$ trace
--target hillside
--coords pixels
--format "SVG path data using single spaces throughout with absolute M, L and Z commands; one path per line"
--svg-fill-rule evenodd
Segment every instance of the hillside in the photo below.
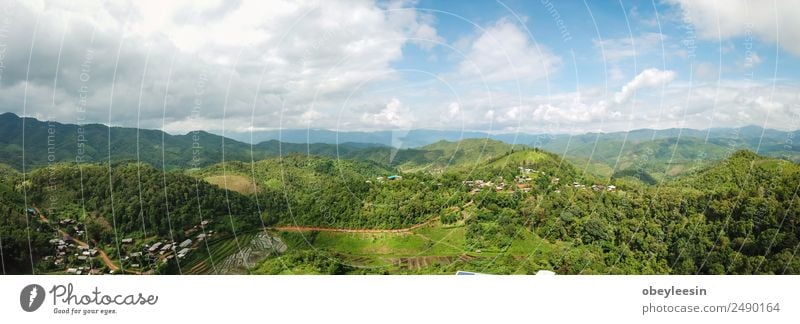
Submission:
M 442 140 L 432 144 L 413 149 L 390 150 L 384 149 L 377 149 L 365 150 L 353 156 L 354 158 L 367 159 L 395 167 L 406 172 L 417 172 L 440 173 L 449 169 L 473 168 L 479 166 L 485 162 L 512 151 L 514 148 L 520 149 L 524 146 L 518 145 L 514 146 L 503 142 L 487 139 L 465 139 L 455 142 Z
M 142 236 L 146 234 L 170 235 L 178 229 L 190 227 L 200 222 L 200 217 L 220 223 L 232 214 L 241 224 L 258 224 L 257 211 L 248 197 L 224 191 L 203 181 L 198 181 L 180 172 L 163 172 L 146 164 L 120 163 L 112 166 L 93 164 L 56 164 L 50 167 L 38 169 L 27 175 L 25 184 L 30 204 L 41 208 L 53 220 L 69 218 L 81 220 L 88 219 L 116 224 L 113 232 L 103 231 L 90 232 L 97 241 L 108 241 L 117 235 L 123 236 L 132 235 Z M 230 230 L 230 226 L 220 226 L 219 230 Z M 178 233 L 176 237 L 181 238 L 184 234 Z
M 269 257 L 256 268 L 255 273 L 451 273 L 457 269 L 492 273 L 530 273 L 528 269 L 550 269 L 562 274 L 610 273 L 615 274 L 765 274 L 798 273 L 800 264 L 792 255 L 798 244 L 800 204 L 795 198 L 800 180 L 799 166 L 793 162 L 760 156 L 748 151 L 736 152 L 729 158 L 702 168 L 692 175 L 679 177 L 656 186 L 634 183 L 597 182 L 590 177 L 584 177 L 567 162 L 550 153 L 524 149 L 486 162 L 472 173 L 446 172 L 439 178 L 445 186 L 465 181 L 463 189 L 470 190 L 469 199 L 464 205 L 453 205 L 432 222 L 400 233 L 295 231 L 277 233 L 290 245 L 285 255 Z M 530 170 L 525 186 L 532 189 L 528 194 L 521 190 L 494 190 L 497 184 L 521 171 L 519 167 Z M 495 182 L 490 186 L 476 186 L 478 180 Z
M 2 254 L 2 274 L 31 274 L 36 266 L 31 265 L 38 263 L 47 250 L 47 235 L 41 232 L 36 222 L 29 222 L 23 212 L 24 208 L 24 203 L 22 195 L 15 191 L 9 184 L 0 182 L 0 247 Z
M 682 247 L 687 250 L 682 260 L 676 264 L 679 271 L 681 266 L 692 267 L 702 263 L 711 272 L 758 273 L 781 273 L 795 271 L 800 265 L 793 257 L 800 242 L 800 202 L 797 195 L 800 188 L 800 165 L 788 161 L 760 156 L 748 151 L 738 151 L 729 158 L 705 169 L 694 175 L 682 178 L 669 185 L 702 192 L 695 216 L 690 215 L 690 223 L 696 216 L 705 219 L 705 223 L 694 229 L 695 233 L 713 233 L 708 241 L 701 242 L 707 247 L 705 251 L 694 242 L 684 239 L 678 241 L 676 247 Z
M 344 143 L 339 145 L 323 144 L 292 144 L 269 141 L 252 146 L 248 144 L 202 131 L 181 135 L 171 135 L 158 130 L 153 130 L 117 127 L 108 127 L 100 124 L 78 125 L 42 121 L 32 118 L 21 118 L 13 114 L 5 113 L 0 116 L 0 163 L 5 163 L 17 170 L 22 170 L 24 161 L 26 171 L 48 165 L 48 162 L 107 162 L 110 156 L 112 162 L 127 161 L 139 161 L 161 169 L 170 170 L 174 169 L 206 166 L 226 160 L 231 161 L 249 161 L 295 153 L 332 156 L 342 155 L 349 156 L 355 151 L 367 147 L 374 147 L 376 145 Z M 25 141 L 23 162 L 23 125 Z
M 452 189 L 437 185 L 433 177 L 423 173 L 399 173 L 375 163 L 352 160 L 339 160 L 323 157 L 309 157 L 301 155 L 293 155 L 280 158 L 275 158 L 258 161 L 253 164 L 236 162 L 216 165 L 188 173 L 198 178 L 205 179 L 220 177 L 243 180 L 257 188 L 248 193 L 256 192 L 258 207 L 264 214 L 265 220 L 268 224 L 296 225 L 353 228 L 398 228 L 416 224 L 436 215 L 440 210 L 463 199 Z M 402 180 L 391 180 L 392 175 L 402 176 Z
M 552 152 L 565 155 L 567 159 L 578 167 L 603 178 L 614 177 L 622 177 L 634 174 L 653 182 L 666 180 L 681 175 L 693 172 L 714 162 L 724 160 L 737 150 L 754 150 L 758 147 L 760 154 L 796 162 L 800 162 L 800 148 L 785 144 L 800 133 L 779 131 L 752 126 L 737 128 L 720 128 L 707 130 L 679 129 L 654 130 L 646 129 L 634 130 L 630 132 L 592 133 L 570 136 L 566 135 L 544 136 L 530 145 Z

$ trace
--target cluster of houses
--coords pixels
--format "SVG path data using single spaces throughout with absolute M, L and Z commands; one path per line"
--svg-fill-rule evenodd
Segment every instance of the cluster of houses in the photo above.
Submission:
M 80 261 L 87 261 L 87 256 L 82 254 L 84 247 L 77 246 L 74 241 L 69 235 L 62 238 L 54 238 L 48 241 L 54 247 L 54 255 L 49 255 L 44 258 L 47 261 L 52 261 L 55 266 L 63 266 L 68 263 L 73 258 Z M 96 250 L 94 250 L 95 254 Z
M 82 266 L 75 268 L 68 268 L 66 271 L 67 274 L 78 275 L 88 274 L 93 275 L 98 275 L 102 274 L 100 270 L 99 269 Z
M 49 255 L 44 257 L 44 261 L 52 261 L 53 265 L 57 267 L 67 267 L 67 273 L 79 275 L 84 274 L 100 274 L 100 270 L 95 268 L 90 264 L 86 266 L 80 266 L 76 267 L 74 265 L 85 264 L 98 255 L 99 250 L 95 248 L 91 248 L 87 246 L 78 245 L 72 237 L 67 235 L 62 238 L 55 238 L 48 241 L 54 248 L 54 255 Z
M 123 261 L 128 263 L 131 268 L 141 268 L 144 261 L 149 261 L 151 264 L 158 260 L 164 263 L 175 258 L 182 259 L 186 257 L 191 251 L 194 244 L 205 240 L 216 234 L 213 230 L 205 231 L 201 233 L 196 233 L 209 224 L 209 221 L 205 220 L 191 228 L 185 230 L 184 233 L 187 237 L 193 236 L 193 238 L 187 238 L 180 242 L 166 240 L 143 244 L 139 250 L 133 249 L 127 252 L 125 257 L 123 257 Z M 125 245 L 134 245 L 134 238 L 124 238 L 121 242 Z
M 200 231 L 209 225 L 209 221 L 203 221 L 193 227 L 183 231 L 187 238 L 181 242 L 159 241 L 149 244 L 137 244 L 136 239 L 129 237 L 122 238 L 119 242 L 121 243 L 120 250 L 122 257 L 121 262 L 130 268 L 138 269 L 145 268 L 147 264 L 153 264 L 160 259 L 163 263 L 175 258 L 183 259 L 191 252 L 193 244 L 207 239 L 215 235 L 215 231 Z M 55 254 L 44 257 L 45 261 L 49 261 L 58 268 L 65 269 L 67 274 L 79 275 L 92 274 L 102 274 L 102 262 L 88 262 L 101 252 L 96 248 L 80 245 L 71 235 L 85 235 L 85 230 L 82 224 L 73 219 L 63 219 L 54 224 L 63 229 L 65 234 L 49 240 Z M 35 214 L 35 209 L 30 211 Z
M 79 244 L 73 237 L 79 237 L 86 234 L 84 224 L 81 223 L 74 219 L 67 218 L 54 223 L 55 227 L 63 231 L 54 231 L 56 236 L 48 241 L 52 248 L 53 254 L 44 256 L 44 261 L 50 262 L 57 268 L 66 269 L 68 274 L 100 274 L 100 270 L 95 268 L 89 261 L 98 255 L 98 249 Z M 34 208 L 29 208 L 25 211 L 32 216 L 37 216 L 38 214 Z
M 531 183 L 537 175 L 546 177 L 548 175 L 545 172 L 521 166 L 518 168 L 519 174 L 514 177 L 514 186 L 518 190 L 529 193 L 532 189 Z M 508 186 L 501 176 L 494 181 L 486 181 L 482 179 L 469 180 L 463 181 L 464 185 L 471 189 L 469 193 L 473 194 L 479 192 L 485 188 L 493 189 L 497 191 L 511 190 L 512 187 Z M 607 191 L 612 192 L 617 190 L 617 186 L 611 185 L 593 184 L 590 188 L 595 191 Z M 587 186 L 578 182 L 573 182 L 571 186 L 578 189 L 586 189 Z M 560 178 L 554 177 L 549 179 L 552 185 L 558 185 Z M 555 190 L 556 193 L 560 193 L 560 190 Z
M 191 228 L 187 229 L 184 231 L 184 235 L 188 237 L 199 231 L 200 231 L 210 224 L 210 220 L 204 220 L 199 223 L 201 224 L 196 225 Z M 207 235 L 202 235 L 203 239 Z M 207 233 L 213 233 L 213 231 L 211 231 Z M 203 240 L 201 239 L 197 238 L 201 241 Z
M 468 187 L 471 188 L 470 193 L 473 194 L 479 192 L 485 188 L 493 189 L 497 191 L 502 191 L 506 189 L 506 184 L 500 176 L 497 184 L 493 181 L 484 181 L 483 179 L 469 180 L 463 181 L 463 184 Z
M 616 190 L 616 186 L 612 185 L 604 186 L 606 185 L 596 184 L 595 184 L 590 187 L 595 191 L 614 191 Z
M 497 182 L 489 180 L 490 181 L 485 181 L 482 179 L 469 180 L 463 181 L 463 184 L 473 189 L 469 192 L 473 194 L 479 192 L 485 188 L 493 189 L 497 191 L 511 190 L 512 187 L 507 184 L 502 177 L 498 177 Z M 547 176 L 545 172 L 519 166 L 518 168 L 519 174 L 514 177 L 514 186 L 518 190 L 525 192 L 530 192 L 532 188 L 529 182 L 533 181 L 532 174 L 539 174 L 543 176 Z M 554 178 L 557 184 L 558 178 Z
M 591 186 L 591 189 L 595 191 L 607 191 L 611 192 L 616 191 L 617 187 L 614 185 L 607 185 L 595 184 Z M 573 188 L 582 189 L 586 189 L 586 185 L 582 184 L 578 182 L 573 182 L 573 185 L 572 183 Z
M 85 234 L 84 225 L 80 223 L 73 219 L 66 219 L 59 221 L 59 225 L 64 228 L 68 228 L 71 232 L 78 236 L 84 235 Z

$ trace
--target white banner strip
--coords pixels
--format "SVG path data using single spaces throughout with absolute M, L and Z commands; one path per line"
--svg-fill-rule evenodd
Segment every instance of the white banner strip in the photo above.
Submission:
M 163 323 L 168 320 L 183 323 L 233 323 L 239 321 L 274 323 L 304 323 L 313 322 L 336 323 L 535 323 L 544 322 L 576 323 L 580 321 L 624 323 L 674 323 L 678 321 L 721 323 L 750 323 L 761 320 L 774 323 L 794 322 L 800 313 L 800 277 L 793 276 L 143 276 L 6 276 L 0 278 L 0 309 L 5 323 L 49 323 L 58 321 L 74 323 Z

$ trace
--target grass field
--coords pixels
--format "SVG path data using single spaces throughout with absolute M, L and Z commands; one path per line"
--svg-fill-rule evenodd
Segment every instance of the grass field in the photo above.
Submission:
M 252 194 L 256 192 L 256 188 L 253 182 L 250 178 L 241 175 L 231 174 L 227 174 L 226 176 L 220 175 L 211 176 L 204 178 L 204 180 L 219 187 L 244 194 Z

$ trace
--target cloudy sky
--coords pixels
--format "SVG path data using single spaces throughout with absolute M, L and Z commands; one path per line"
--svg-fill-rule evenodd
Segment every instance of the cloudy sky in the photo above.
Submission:
M 198 129 L 227 134 L 282 128 L 316 128 L 340 130 L 464 129 L 496 132 L 567 133 L 677 127 L 704 128 L 751 125 L 782 129 L 800 129 L 800 6 L 790 0 L 762 1 L 600 1 L 588 4 L 582 1 L 417 1 L 170 1 L 74 1 L 0 0 L 0 111 L 70 123 L 98 123 L 159 129 L 178 134 Z

